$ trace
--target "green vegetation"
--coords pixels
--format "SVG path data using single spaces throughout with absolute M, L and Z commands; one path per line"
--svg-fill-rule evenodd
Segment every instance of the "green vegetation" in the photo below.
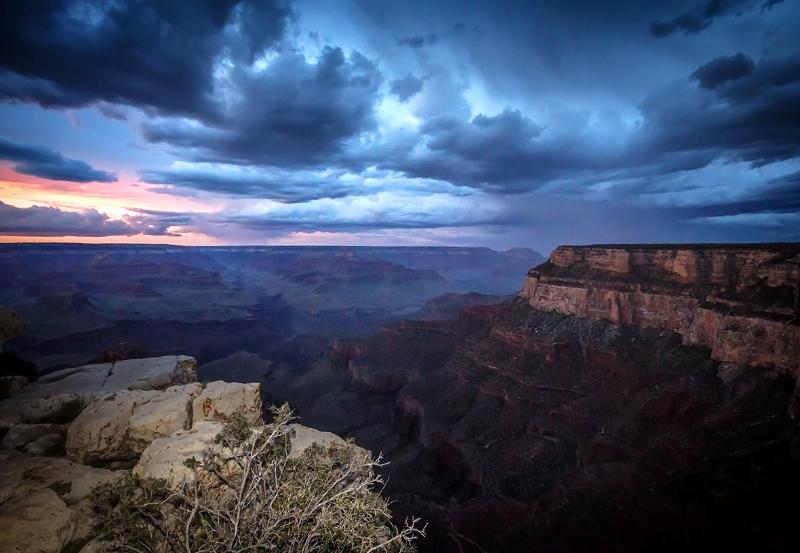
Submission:
M 215 444 L 198 459 L 193 457 L 184 462 L 195 478 L 173 490 L 162 481 L 140 479 L 131 474 L 115 482 L 98 487 L 93 493 L 93 507 L 98 519 L 94 535 L 111 543 L 113 548 L 126 551 L 163 553 L 236 552 L 349 552 L 358 553 L 414 551 L 414 539 L 425 535 L 417 519 L 408 520 L 401 529 L 393 524 L 387 502 L 375 491 L 383 482 L 374 470 L 381 462 L 353 445 L 312 446 L 299 455 L 290 455 L 290 428 L 291 412 L 286 405 L 275 410 L 272 424 L 250 429 L 243 417 L 235 417 L 216 437 Z

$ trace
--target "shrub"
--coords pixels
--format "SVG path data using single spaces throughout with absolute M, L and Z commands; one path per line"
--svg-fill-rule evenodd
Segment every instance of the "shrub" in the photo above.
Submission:
M 185 553 L 214 552 L 339 552 L 370 553 L 380 551 L 403 552 L 414 551 L 414 541 L 425 534 L 417 519 L 408 519 L 401 529 L 393 524 L 387 502 L 376 490 L 384 483 L 374 471 L 382 462 L 352 444 L 310 447 L 300 455 L 290 455 L 289 423 L 293 415 L 286 405 L 275 410 L 273 423 L 257 428 L 249 427 L 243 417 L 234 417 L 215 438 L 216 446 L 206 450 L 200 459 L 192 458 L 184 463 L 193 471 L 194 479 L 175 488 L 168 487 L 163 481 L 144 480 L 132 475 L 93 490 L 93 506 L 98 520 L 94 531 L 99 538 L 110 541 L 115 548 L 132 552 Z

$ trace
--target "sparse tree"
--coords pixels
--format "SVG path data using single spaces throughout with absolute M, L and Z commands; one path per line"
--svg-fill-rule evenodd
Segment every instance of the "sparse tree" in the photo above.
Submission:
M 139 479 L 132 475 L 94 491 L 94 507 L 98 517 L 96 535 L 121 551 L 162 553 L 329 552 L 371 553 L 380 551 L 399 552 L 415 551 L 414 540 L 425 535 L 418 518 L 408 519 L 401 529 L 393 525 L 387 501 L 378 492 L 384 481 L 374 471 L 382 462 L 352 444 L 335 444 L 325 448 L 315 445 L 298 455 L 291 455 L 290 430 L 291 410 L 285 405 L 274 410 L 274 421 L 261 427 L 250 428 L 243 417 L 234 417 L 217 436 L 215 447 L 208 448 L 200 459 L 192 458 L 185 461 L 195 477 L 173 490 L 162 481 Z

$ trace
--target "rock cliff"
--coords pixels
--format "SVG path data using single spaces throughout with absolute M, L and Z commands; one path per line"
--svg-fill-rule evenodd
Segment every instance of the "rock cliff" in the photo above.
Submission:
M 800 488 L 800 431 L 795 420 L 800 339 L 797 310 L 800 245 L 708 246 L 559 247 L 547 262 L 531 270 L 519 298 L 495 305 L 469 307 L 453 320 L 397 323 L 366 340 L 338 344 L 330 350 L 330 364 L 337 375 L 348 375 L 365 405 L 379 397 L 391 405 L 391 431 L 378 435 L 375 421 L 364 427 L 359 442 L 394 459 L 388 491 L 402 509 L 422 514 L 432 523 L 424 551 L 661 551 L 742 548 L 783 551 L 798 545 L 791 524 L 779 506 Z
M 796 376 L 800 370 L 800 244 L 766 245 L 701 245 L 561 246 L 554 251 L 548 261 L 529 271 L 521 294 L 536 309 L 616 323 L 671 330 L 681 335 L 684 343 L 709 347 L 713 359 L 725 362 L 784 370 Z
M 105 551 L 103 543 L 91 540 L 94 515 L 91 504 L 91 491 L 94 486 L 118 480 L 128 469 L 143 477 L 164 479 L 171 486 L 193 476 L 185 461 L 213 446 L 215 437 L 235 413 L 242 415 L 248 424 L 255 427 L 262 424 L 261 388 L 259 383 L 196 382 L 196 359 L 185 356 L 166 356 L 83 366 L 47 374 L 31 385 L 18 378 L 5 387 L 12 396 L 0 401 L 0 551 L 55 553 L 63 551 Z M 342 439 L 335 435 L 295 424 L 291 426 L 292 454 L 297 455 L 315 443 L 325 445 Z

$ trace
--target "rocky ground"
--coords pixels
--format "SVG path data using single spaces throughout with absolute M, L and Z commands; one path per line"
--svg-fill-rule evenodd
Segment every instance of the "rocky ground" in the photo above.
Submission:
M 184 461 L 211 446 L 215 437 L 234 413 L 243 414 L 252 426 L 263 422 L 260 383 L 197 382 L 195 359 L 184 356 L 166 356 L 83 366 L 51 373 L 31 384 L 21 377 L 5 377 L 0 388 L 5 396 L 0 405 L 0 551 L 20 553 L 69 552 L 95 553 L 106 549 L 104 543 L 90 539 L 95 515 L 91 503 L 91 488 L 120 478 L 129 470 L 142 477 L 163 479 L 170 485 L 192 476 Z M 341 439 L 332 434 L 292 424 L 292 452 L 301 451 L 314 443 L 327 444 Z

